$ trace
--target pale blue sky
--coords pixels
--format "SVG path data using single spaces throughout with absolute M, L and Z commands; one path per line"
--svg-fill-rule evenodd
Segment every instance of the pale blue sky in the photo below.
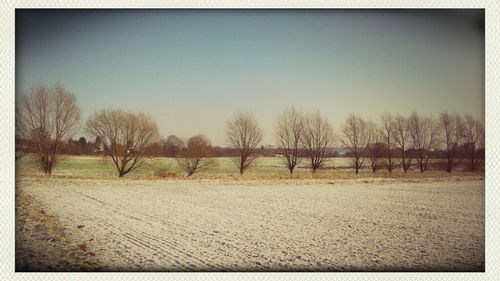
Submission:
M 163 137 L 172 133 L 185 138 L 200 133 L 207 135 L 215 145 L 224 145 L 224 130 L 226 121 L 235 111 L 246 110 L 254 113 L 264 131 L 264 144 L 274 143 L 273 126 L 277 114 L 290 104 L 305 110 L 319 110 L 328 117 L 337 130 L 350 112 L 375 120 L 384 112 L 408 114 L 412 111 L 437 116 L 441 111 L 460 112 L 484 120 L 484 32 L 481 23 L 483 10 L 444 11 L 358 10 L 68 10 L 17 10 L 16 18 L 16 95 L 27 92 L 32 85 L 61 83 L 76 95 L 85 117 L 101 108 L 119 108 L 149 113 L 157 122 Z

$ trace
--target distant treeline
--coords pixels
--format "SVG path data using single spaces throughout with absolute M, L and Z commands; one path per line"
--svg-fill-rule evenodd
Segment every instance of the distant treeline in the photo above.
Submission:
M 90 156 L 101 155 L 105 156 L 108 152 L 107 146 L 101 142 L 99 137 L 95 137 L 93 141 L 89 141 L 83 136 L 77 140 L 69 139 L 64 145 L 60 154 L 71 155 L 86 155 Z M 150 146 L 148 152 L 155 157 L 169 157 L 174 158 L 178 157 L 184 145 L 180 139 L 174 135 L 170 135 L 167 139 L 155 143 Z M 281 156 L 280 150 L 273 145 L 263 145 L 257 150 L 260 157 L 272 157 Z M 354 153 L 344 148 L 336 148 L 327 148 L 325 156 L 329 158 L 334 157 L 352 157 Z M 209 146 L 213 151 L 212 157 L 230 157 L 234 155 L 233 149 L 228 147 L 214 146 Z M 436 149 L 427 153 L 430 159 L 446 159 L 447 155 L 446 150 L 440 149 Z M 16 144 L 15 148 L 17 152 L 29 153 L 26 144 L 29 141 L 22 139 L 16 139 Z M 462 144 L 458 149 L 457 158 L 467 158 L 470 147 L 466 144 Z M 382 155 L 386 155 L 388 151 L 386 143 L 376 143 L 375 145 Z M 398 149 L 391 149 L 391 153 L 394 158 L 401 158 L 401 151 Z M 414 149 L 409 149 L 408 154 L 415 158 L 418 154 L 418 150 Z M 476 151 L 479 158 L 484 159 L 484 147 Z M 179 143 L 173 143 L 168 139 L 178 139 Z M 369 157 L 368 151 L 365 151 L 365 157 Z M 304 151 L 299 154 L 306 155 Z

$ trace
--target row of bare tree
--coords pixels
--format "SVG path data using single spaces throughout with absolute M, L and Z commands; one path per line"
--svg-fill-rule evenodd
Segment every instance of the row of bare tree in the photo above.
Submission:
M 51 88 L 41 85 L 32 88 L 30 93 L 21 96 L 18 100 L 16 106 L 16 139 L 23 140 L 25 149 L 35 160 L 39 167 L 45 174 L 50 175 L 58 160 L 58 157 L 69 139 L 81 128 L 81 110 L 77 105 L 75 96 L 60 86 Z M 159 138 L 157 125 L 150 117 L 142 113 L 136 114 L 119 110 L 104 110 L 94 113 L 87 121 L 85 128 L 88 133 L 100 139 L 106 148 L 107 154 L 111 157 L 120 177 L 136 169 L 145 163 L 150 157 L 148 150 L 149 146 Z
M 352 152 L 355 171 L 358 172 L 367 157 L 374 173 L 378 167 L 385 166 L 391 173 L 396 166 L 401 166 L 405 174 L 415 161 L 420 172 L 424 172 L 428 167 L 430 156 L 432 152 L 439 149 L 444 151 L 447 162 L 446 171 L 451 172 L 458 162 L 463 159 L 469 159 L 469 170 L 475 171 L 481 158 L 479 153 L 484 147 L 484 128 L 480 122 L 468 115 L 463 117 L 458 114 L 451 114 L 447 112 L 442 112 L 437 119 L 420 115 L 414 111 L 410 116 L 384 114 L 378 123 L 371 121 L 366 121 L 355 115 L 349 115 L 343 127 L 343 135 L 342 144 Z M 397 157 L 402 159 L 398 164 L 395 160 L 395 152 L 397 152 Z
M 366 159 L 370 160 L 373 172 L 384 165 L 390 173 L 399 165 L 406 173 L 415 160 L 421 172 L 427 169 L 431 151 L 443 147 L 447 160 L 447 171 L 451 172 L 460 158 L 465 158 L 458 152 L 467 149 L 466 157 L 470 160 L 470 169 L 474 172 L 479 162 L 478 151 L 484 147 L 484 129 L 481 123 L 468 116 L 462 117 L 457 114 L 441 113 L 438 120 L 412 113 L 409 117 L 398 115 L 384 114 L 379 122 L 367 121 L 358 116 L 351 114 L 344 123 L 341 135 L 336 134 L 328 120 L 318 112 L 303 113 L 292 107 L 281 113 L 276 121 L 275 134 L 278 153 L 282 156 L 291 176 L 295 168 L 306 159 L 313 172 L 323 167 L 328 157 L 327 150 L 340 143 L 349 151 L 357 175 Z M 33 156 L 43 172 L 50 175 L 67 141 L 80 129 L 81 111 L 73 94 L 67 91 L 61 86 L 50 88 L 40 85 L 33 88 L 30 93 L 21 96 L 16 105 L 16 139 L 24 140 L 25 150 Z M 101 110 L 91 115 L 85 124 L 85 131 L 98 140 L 104 151 L 112 160 L 120 177 L 144 165 L 153 155 L 152 148 L 160 139 L 156 122 L 148 115 L 117 110 Z M 230 150 L 233 162 L 242 175 L 251 165 L 259 155 L 259 146 L 262 142 L 263 132 L 258 125 L 254 115 L 250 113 L 238 112 L 228 122 L 226 128 L 226 140 Z M 174 136 L 170 136 L 165 143 L 165 149 L 176 149 L 175 154 L 178 165 L 190 176 L 213 165 L 214 150 L 207 138 L 202 135 L 196 135 L 185 142 Z M 85 138 L 78 141 L 84 145 Z
M 284 111 L 278 119 L 275 131 L 278 146 L 291 175 L 297 165 L 304 159 L 309 159 L 313 172 L 325 164 L 326 154 L 326 148 L 340 142 L 349 152 L 357 175 L 368 158 L 373 172 L 382 167 L 386 167 L 390 173 L 399 165 L 406 173 L 415 161 L 421 173 L 428 168 L 430 154 L 435 150 L 443 148 L 447 162 L 446 170 L 450 173 L 460 159 L 469 158 L 471 171 L 476 170 L 480 160 L 479 153 L 484 147 L 484 129 L 481 123 L 468 115 L 464 117 L 446 112 L 441 113 L 438 120 L 422 116 L 415 112 L 408 117 L 386 113 L 382 115 L 379 122 L 367 121 L 353 114 L 349 115 L 343 125 L 340 135 L 335 134 L 327 120 L 318 113 L 308 114 L 302 113 L 293 108 Z
M 378 124 L 371 121 L 368 122 L 354 115 L 350 115 L 345 122 L 340 140 L 350 153 L 357 174 L 368 158 L 373 172 L 384 166 L 391 172 L 400 165 L 406 173 L 415 160 L 421 172 L 427 169 L 431 153 L 434 149 L 443 148 L 447 161 L 447 171 L 451 172 L 458 161 L 459 150 L 462 152 L 461 158 L 470 158 L 470 170 L 475 171 L 481 158 L 478 153 L 484 144 L 484 130 L 481 124 L 468 115 L 464 118 L 458 115 L 442 112 L 438 121 L 413 113 L 408 117 L 384 114 Z M 327 149 L 336 143 L 337 137 L 328 121 L 318 113 L 304 114 L 292 108 L 286 110 L 279 116 L 276 126 L 276 136 L 278 152 L 282 156 L 291 175 L 295 169 L 304 159 L 308 159 L 313 172 L 322 167 L 327 159 Z M 253 115 L 248 113 L 238 113 L 228 122 L 226 134 L 228 143 L 233 150 L 233 161 L 242 175 L 259 155 L 258 147 L 262 139 L 262 134 Z M 190 175 L 213 164 L 209 159 L 213 153 L 206 137 L 198 136 L 193 139 L 203 139 L 203 146 L 192 144 L 191 138 L 187 147 L 183 147 L 177 159 L 181 167 Z M 401 158 L 400 162 L 396 163 L 396 158 Z
M 384 114 L 378 123 L 364 120 L 360 117 L 352 114 L 345 120 L 340 136 L 336 134 L 327 119 L 318 112 L 303 113 L 292 107 L 281 113 L 276 122 L 275 129 L 276 147 L 291 175 L 293 175 L 294 169 L 306 159 L 313 172 L 323 167 L 328 157 L 327 150 L 340 142 L 349 152 L 356 175 L 368 159 L 373 172 L 385 166 L 390 173 L 400 165 L 405 174 L 414 163 L 422 173 L 428 169 L 431 153 L 438 149 L 443 152 L 446 159 L 446 171 L 451 172 L 460 160 L 469 159 L 469 170 L 476 170 L 481 159 L 480 152 L 484 147 L 484 129 L 481 123 L 468 116 L 462 117 L 457 114 L 441 113 L 438 120 L 421 116 L 414 111 L 409 117 L 399 115 Z M 233 161 L 242 175 L 259 155 L 259 146 L 262 141 L 263 132 L 259 127 L 255 118 L 251 113 L 238 113 L 228 122 L 226 131 L 227 143 L 232 150 Z M 182 148 L 178 161 L 189 176 L 199 170 L 197 162 L 204 170 L 214 163 L 208 160 L 213 154 L 211 147 L 205 137 L 198 135 L 195 139 L 203 139 L 203 146 L 192 144 Z M 187 165 L 188 159 L 195 164 Z
M 293 108 L 286 109 L 279 117 L 276 124 L 275 133 L 276 141 L 279 152 L 283 157 L 291 176 L 296 167 L 306 158 L 310 161 L 310 166 L 313 172 L 315 172 L 324 165 L 327 158 L 327 149 L 335 144 L 336 138 L 333 128 L 325 117 L 321 116 L 319 112 L 304 114 Z

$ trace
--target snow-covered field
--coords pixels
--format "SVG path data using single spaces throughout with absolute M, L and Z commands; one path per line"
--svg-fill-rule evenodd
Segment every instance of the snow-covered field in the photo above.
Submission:
M 485 248 L 484 235 L 484 180 L 460 178 L 409 182 L 398 180 L 315 182 L 263 182 L 251 181 L 229 182 L 179 180 L 175 181 L 32 179 L 25 178 L 18 181 L 17 190 L 40 204 L 43 214 L 53 216 L 70 243 L 57 245 L 59 240 L 50 238 L 34 240 L 34 230 L 26 226 L 18 236 L 18 255 L 40 251 L 48 247 L 81 247 L 98 266 L 90 269 L 109 270 L 224 271 L 324 270 L 328 271 L 363 270 L 395 270 L 484 271 Z M 47 257 L 47 263 L 54 259 L 59 257 Z

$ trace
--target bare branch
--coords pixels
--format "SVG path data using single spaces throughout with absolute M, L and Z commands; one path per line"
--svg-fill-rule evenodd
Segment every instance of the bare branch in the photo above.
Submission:
M 334 144 L 335 137 L 334 132 L 332 127 L 326 118 L 322 117 L 318 110 L 317 112 L 310 114 L 305 118 L 304 137 L 304 144 L 307 156 L 310 160 L 313 173 L 317 171 L 317 169 L 323 167 L 327 158 L 327 149 Z
M 462 144 L 464 137 L 464 127 L 462 119 L 459 114 L 450 114 L 447 112 L 441 112 L 439 120 L 439 140 L 444 146 L 446 156 L 447 160 L 447 172 L 451 172 L 453 168 L 457 163 L 457 155 L 459 151 L 459 148 Z
M 179 165 L 187 174 L 187 176 L 191 176 L 195 173 L 206 170 L 215 164 L 215 163 L 211 157 L 213 156 L 213 150 L 209 140 L 205 136 L 201 135 L 196 136 L 192 137 L 187 141 L 187 145 L 182 148 L 176 160 Z
M 375 172 L 382 166 L 380 162 L 383 157 L 387 154 L 386 149 L 385 143 L 383 143 L 383 135 L 384 131 L 376 125 L 373 121 L 369 121 L 367 124 L 368 135 L 370 136 L 369 142 L 366 148 L 366 154 L 369 158 L 371 167 L 373 172 Z
M 406 174 L 411 165 L 412 161 L 412 155 L 408 152 L 411 148 L 410 139 L 411 138 L 410 131 L 408 125 L 408 119 L 400 115 L 396 115 L 395 120 L 395 128 L 396 132 L 395 139 L 401 154 L 402 161 L 401 164 Z
M 480 122 L 476 120 L 471 116 L 467 115 L 464 120 L 464 137 L 466 154 L 470 161 L 470 171 L 474 171 L 478 168 L 481 158 L 479 154 L 479 150 L 484 149 L 485 141 L 485 133 L 484 126 Z
M 385 152 L 386 150 L 385 156 L 387 160 L 385 164 L 389 172 L 391 174 L 395 166 L 395 162 L 393 162 L 393 156 L 392 152 L 396 147 L 396 133 L 397 135 L 396 124 L 394 118 L 391 114 L 387 113 L 381 116 L 381 138 L 385 145 Z
M 437 127 L 435 121 L 428 117 L 421 117 L 418 113 L 414 112 L 410 116 L 408 120 L 408 127 L 414 149 L 416 150 L 418 165 L 419 163 L 420 172 L 424 172 L 427 168 L 429 158 L 429 154 L 431 150 L 435 148 L 437 139 Z
M 26 146 L 26 150 L 34 156 L 35 160 L 42 171 L 46 174 L 50 175 L 57 162 L 58 156 L 61 152 L 66 141 L 74 135 L 79 130 L 81 115 L 81 109 L 77 106 L 75 96 L 60 85 L 53 89 L 49 89 L 42 85 L 32 88 L 30 93 L 21 96 L 16 107 L 16 136 L 27 141 Z
M 261 128 L 259 128 L 256 120 L 253 114 L 240 112 L 234 115 L 233 119 L 228 121 L 226 131 L 227 144 L 233 149 L 233 155 L 232 162 L 238 167 L 240 174 L 243 174 L 246 169 L 254 162 L 258 155 L 258 146 L 262 141 L 263 133 Z
M 351 153 L 355 169 L 355 172 L 357 175 L 362 166 L 365 158 L 365 153 L 370 143 L 373 131 L 371 131 L 366 122 L 361 118 L 353 114 L 351 114 L 347 119 L 344 124 L 343 131 L 344 138 L 342 139 L 342 143 Z
M 87 120 L 86 127 L 87 132 L 93 136 L 100 137 L 106 148 L 107 153 L 111 157 L 114 164 L 118 171 L 119 177 L 121 177 L 145 164 L 153 155 L 149 152 L 149 147 L 155 143 L 159 138 L 158 129 L 156 124 L 149 116 L 142 113 L 136 114 L 119 110 L 104 110 L 96 112 Z
M 278 151 L 283 157 L 291 176 L 296 166 L 303 162 L 300 154 L 304 147 L 304 127 L 305 119 L 302 113 L 292 107 L 284 111 L 278 118 L 275 130 L 275 134 Z

